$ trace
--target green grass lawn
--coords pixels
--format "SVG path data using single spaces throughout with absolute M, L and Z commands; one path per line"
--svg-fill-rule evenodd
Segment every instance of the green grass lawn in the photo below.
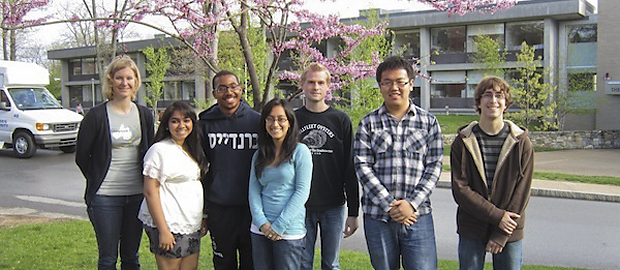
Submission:
M 459 127 L 466 125 L 473 121 L 479 121 L 479 115 L 436 115 L 437 118 L 442 130 L 442 134 L 456 134 Z
M 594 184 L 600 184 L 609 185 L 620 186 L 620 177 L 595 176 L 575 175 L 547 172 L 539 172 L 535 171 L 533 174 L 534 179 L 563 181 L 576 182 Z
M 59 269 L 69 270 L 74 269 L 96 269 L 97 259 L 97 250 L 95 237 L 90 223 L 86 221 L 71 221 L 56 223 L 25 225 L 8 229 L 0 229 L 0 238 L 2 242 L 0 249 L 0 269 L 46 270 Z M 340 261 L 341 269 L 372 269 L 368 254 L 360 252 L 348 251 L 342 251 Z M 148 239 L 144 234 L 140 251 L 140 261 L 144 270 L 156 269 L 156 264 L 153 256 L 148 250 Z M 206 236 L 202 241 L 202 251 L 200 257 L 199 269 L 213 269 L 212 262 L 210 239 Z M 458 269 L 458 262 L 449 260 L 439 260 L 439 269 Z M 577 269 L 575 268 L 566 268 L 539 266 L 524 266 L 523 269 Z M 314 263 L 314 269 L 320 269 L 318 255 Z M 491 269 L 489 263 L 484 269 Z
M 620 186 L 620 177 L 595 176 L 575 175 L 558 173 L 546 172 L 542 172 L 535 171 L 533 174 L 533 179 L 562 181 L 575 182 L 594 184 L 600 184 L 609 185 Z M 442 171 L 450 173 L 451 168 L 449 164 L 442 164 Z

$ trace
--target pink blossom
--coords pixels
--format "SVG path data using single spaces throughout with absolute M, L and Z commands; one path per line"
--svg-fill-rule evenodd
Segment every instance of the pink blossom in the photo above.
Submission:
M 383 23 L 375 27 L 366 27 L 356 24 L 343 24 L 337 15 L 322 15 L 311 12 L 304 8 L 305 0 L 148 0 L 130 0 L 128 9 L 122 14 L 112 14 L 106 17 L 96 18 L 81 18 L 76 15 L 70 20 L 96 20 L 96 26 L 119 30 L 123 29 L 130 23 L 141 23 L 149 25 L 144 19 L 148 17 L 169 21 L 175 26 L 173 30 L 158 29 L 189 46 L 194 52 L 196 57 L 208 63 L 214 52 L 211 43 L 218 38 L 217 30 L 231 31 L 238 26 L 240 11 L 247 11 L 254 23 L 259 22 L 266 27 L 274 62 L 278 60 L 281 54 L 287 50 L 294 51 L 299 57 L 300 66 L 304 66 L 311 62 L 323 63 L 333 75 L 333 82 L 330 90 L 336 90 L 358 80 L 374 76 L 374 71 L 381 60 L 375 52 L 370 63 L 350 59 L 350 55 L 359 44 L 368 38 L 384 35 L 388 23 Z M 461 15 L 474 11 L 491 12 L 507 8 L 515 4 L 515 0 L 407 0 L 425 3 L 438 10 Z M 50 18 L 45 17 L 32 20 L 24 20 L 25 15 L 49 4 L 49 0 L 14 0 L 0 2 L 4 27 L 31 26 L 41 24 Z M 330 40 L 341 40 L 344 44 L 343 49 L 331 58 L 327 58 L 315 45 Z M 282 80 L 298 81 L 299 74 L 294 71 L 282 71 L 278 77 Z M 269 72 L 269 79 L 276 77 L 275 68 Z M 253 89 L 255 96 L 260 98 L 260 89 Z M 268 82 L 262 91 L 268 92 L 271 86 Z M 258 65 L 265 63 L 248 63 Z

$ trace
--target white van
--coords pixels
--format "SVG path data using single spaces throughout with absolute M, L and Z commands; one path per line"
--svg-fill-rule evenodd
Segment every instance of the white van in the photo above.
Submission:
M 37 148 L 52 149 L 59 149 L 66 153 L 74 152 L 79 125 L 83 117 L 75 112 L 65 109 L 45 87 L 49 82 L 49 73 L 46 69 L 35 64 L 11 61 L 0 61 L 0 149 L 12 147 L 16 156 L 20 158 L 28 158 L 34 155 Z

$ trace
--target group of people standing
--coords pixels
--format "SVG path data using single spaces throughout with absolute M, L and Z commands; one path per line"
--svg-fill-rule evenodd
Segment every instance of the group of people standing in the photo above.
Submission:
M 441 172 L 443 151 L 441 131 L 437 119 L 408 99 L 415 77 L 411 63 L 399 57 L 388 57 L 378 67 L 375 76 L 385 103 L 362 119 L 355 135 L 348 115 L 326 104 L 325 99 L 331 83 L 331 75 L 325 66 L 315 63 L 304 69 L 300 82 L 306 103 L 295 111 L 286 100 L 276 98 L 267 102 L 259 114 L 242 99 L 243 90 L 236 75 L 228 70 L 217 73 L 212 80 L 213 94 L 218 103 L 198 115 L 184 102 L 175 102 L 166 109 L 155 134 L 152 114 L 144 107 L 133 102 L 141 82 L 137 66 L 128 56 L 114 58 L 107 69 L 103 87 L 108 101 L 90 110 L 81 124 L 76 152 L 76 162 L 87 181 L 85 199 L 99 248 L 98 269 L 115 269 L 120 249 L 121 269 L 139 269 L 138 250 L 144 227 L 159 269 L 197 269 L 200 249 L 200 238 L 210 232 L 215 269 L 313 269 L 315 241 L 320 231 L 321 251 L 321 269 L 339 269 L 339 251 L 342 238 L 351 236 L 359 228 L 360 186 L 365 236 L 373 269 L 408 269 L 437 269 L 437 257 L 430 197 Z M 485 77 L 476 88 L 474 104 L 481 120 L 462 127 L 451 148 L 452 188 L 458 207 L 459 258 L 461 269 L 482 269 L 486 252 L 492 252 L 495 269 L 520 269 L 525 207 L 529 198 L 534 152 L 525 130 L 502 118 L 510 103 L 510 87 L 499 77 Z

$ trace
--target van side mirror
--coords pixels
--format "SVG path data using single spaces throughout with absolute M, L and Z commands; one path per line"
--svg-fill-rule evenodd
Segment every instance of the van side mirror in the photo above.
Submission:
M 6 110 L 6 111 L 10 110 L 10 107 L 7 107 L 7 102 L 3 102 L 5 101 L 1 102 L 0 103 L 0 110 Z

